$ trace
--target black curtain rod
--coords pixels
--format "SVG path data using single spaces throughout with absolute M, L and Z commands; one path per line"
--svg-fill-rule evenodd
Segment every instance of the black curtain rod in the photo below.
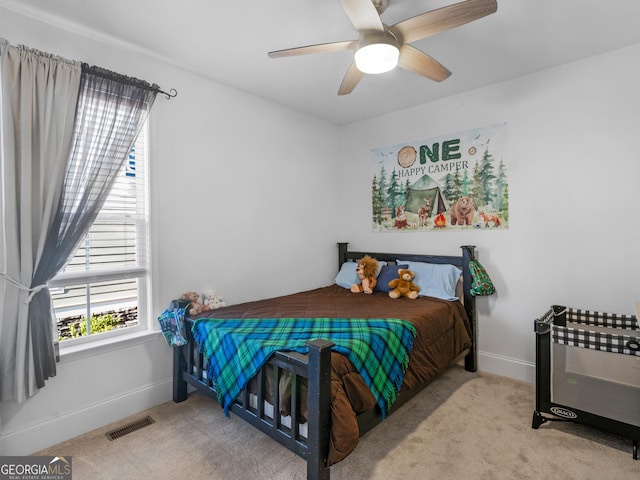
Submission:
M 131 77 L 96 66 L 91 66 L 86 63 L 82 63 L 82 72 L 89 73 L 106 78 L 115 80 L 150 90 L 163 95 L 168 99 L 170 99 L 177 96 L 177 90 L 173 88 L 168 93 L 164 91 L 156 84 L 151 84 L 146 81 Z
M 177 90 L 174 88 L 170 89 L 169 93 L 166 92 L 162 90 L 157 86 L 156 87 L 152 89 L 160 94 L 163 94 L 168 100 L 172 98 L 177 96 Z

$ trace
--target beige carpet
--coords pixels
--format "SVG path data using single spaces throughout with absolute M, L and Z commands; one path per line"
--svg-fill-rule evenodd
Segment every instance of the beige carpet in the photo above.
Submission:
M 538 431 L 531 428 L 531 419 L 535 403 L 534 385 L 484 373 L 472 374 L 454 366 L 429 387 L 361 439 L 357 448 L 347 459 L 331 468 L 332 480 L 377 479 L 382 480 L 443 479 L 542 479 L 619 480 L 640 478 L 640 460 L 633 461 L 630 440 L 581 425 L 547 421 Z M 226 418 L 218 404 L 211 400 L 195 394 L 181 404 L 167 403 L 45 450 L 37 454 L 73 456 L 73 480 L 129 479 L 286 480 L 306 478 L 306 466 L 303 460 L 235 417 Z M 156 423 L 112 441 L 104 433 L 150 414 Z

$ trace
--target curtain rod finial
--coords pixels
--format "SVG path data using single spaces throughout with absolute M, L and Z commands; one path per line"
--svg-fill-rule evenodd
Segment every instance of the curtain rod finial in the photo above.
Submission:
M 170 89 L 169 93 L 159 90 L 159 93 L 163 94 L 168 100 L 177 96 L 178 91 L 174 88 Z

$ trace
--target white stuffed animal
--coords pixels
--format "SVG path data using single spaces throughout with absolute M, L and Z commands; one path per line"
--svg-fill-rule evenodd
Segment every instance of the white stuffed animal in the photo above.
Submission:
M 226 305 L 222 297 L 218 295 L 214 290 L 210 290 L 203 293 L 203 305 L 208 306 L 210 310 L 217 309 Z

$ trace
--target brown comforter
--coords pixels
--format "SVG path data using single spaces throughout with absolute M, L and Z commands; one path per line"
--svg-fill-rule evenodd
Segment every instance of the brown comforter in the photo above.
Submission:
M 197 317 L 234 318 L 400 318 L 412 322 L 417 332 L 403 384 L 403 389 L 412 389 L 430 382 L 450 365 L 451 361 L 470 346 L 470 327 L 466 313 L 461 303 L 423 297 L 413 300 L 405 298 L 391 299 L 386 293 L 378 292 L 371 295 L 353 293 L 336 285 L 284 296 L 229 306 L 203 313 Z M 330 465 L 343 459 L 356 447 L 359 438 L 357 414 L 375 407 L 375 400 L 367 386 L 350 362 L 343 355 L 333 352 L 331 380 L 332 410 L 331 441 L 328 460 Z

